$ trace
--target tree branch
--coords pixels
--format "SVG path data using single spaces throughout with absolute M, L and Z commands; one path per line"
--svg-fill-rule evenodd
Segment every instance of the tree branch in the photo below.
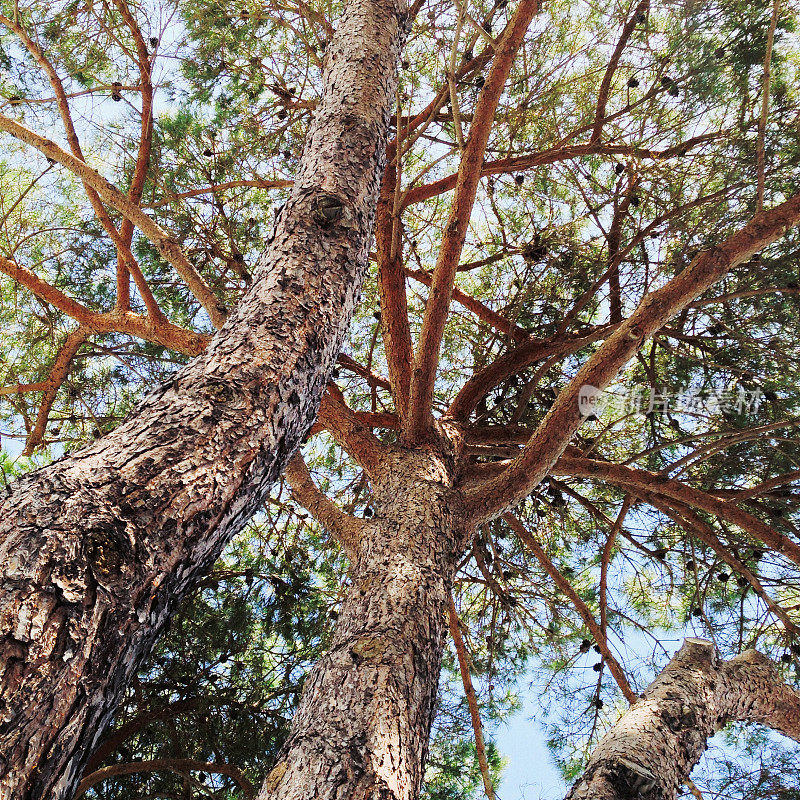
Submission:
M 577 457 L 571 454 L 561 457 L 552 468 L 555 473 L 587 478 L 600 479 L 632 491 L 643 489 L 670 500 L 674 500 L 689 506 L 706 512 L 736 525 L 775 551 L 781 553 L 795 563 L 800 565 L 800 546 L 784 535 L 776 531 L 756 517 L 737 507 L 734 503 L 719 498 L 710 493 L 696 489 L 676 480 L 643 470 L 592 459 Z
M 582 422 L 578 401 L 583 386 L 606 388 L 622 367 L 641 347 L 645 339 L 657 331 L 672 317 L 729 271 L 781 237 L 786 231 L 800 222 L 800 194 L 757 216 L 740 230 L 718 245 L 702 252 L 696 256 L 688 267 L 662 287 L 645 295 L 634 314 L 617 328 L 584 365 L 575 377 L 556 399 L 555 403 L 519 456 L 499 478 L 489 481 L 467 500 L 476 523 L 496 516 L 524 499 L 548 472 Z
M 293 497 L 307 509 L 334 537 L 351 558 L 357 553 L 359 543 L 369 523 L 344 512 L 317 487 L 301 454 L 298 452 L 287 465 L 284 474 L 291 486 Z
M 649 6 L 649 0 L 640 0 L 629 19 L 624 26 L 617 44 L 604 74 L 598 94 L 597 102 L 592 132 L 590 138 L 590 143 L 594 143 L 600 140 L 605 119 L 605 114 L 612 81 L 623 52 L 637 24 L 640 24 L 639 19 Z
M 36 148 L 46 156 L 60 163 L 92 187 L 103 200 L 133 222 L 154 246 L 165 260 L 172 265 L 207 312 L 213 324 L 219 328 L 225 321 L 226 311 L 203 278 L 187 260 L 178 243 L 126 196 L 82 160 L 65 151 L 52 141 L 45 138 L 12 119 L 0 114 L 0 130 L 7 132 L 24 143 Z
M 520 0 L 512 21 L 498 46 L 485 84 L 478 98 L 467 143 L 460 162 L 454 198 L 446 225 L 427 303 L 412 373 L 407 427 L 404 437 L 411 443 L 424 437 L 431 425 L 431 409 L 441 341 L 450 304 L 456 271 L 465 240 L 480 178 L 480 172 L 495 113 L 515 56 L 524 39 L 528 26 L 539 8 L 538 0 Z
M 786 630 L 794 634 L 800 634 L 800 630 L 787 613 L 769 594 L 754 573 L 743 563 L 720 541 L 712 527 L 706 523 L 688 507 L 676 501 L 667 502 L 651 492 L 636 490 L 633 494 L 668 516 L 688 533 L 697 537 L 706 544 L 736 573 L 746 579 L 755 592 L 764 602 L 770 610 L 783 624 Z
M 174 759 L 158 759 L 111 765 L 100 769 L 83 778 L 77 788 L 74 800 L 79 800 L 89 789 L 107 778 L 144 772 L 171 771 L 181 775 L 185 775 L 193 771 L 200 771 L 229 776 L 239 785 L 243 792 L 246 800 L 255 800 L 255 789 L 240 770 L 232 765 L 215 762 L 206 762 L 197 760 L 176 758 Z
M 452 595 L 449 597 L 448 610 L 449 628 L 457 654 L 461 678 L 470 713 L 475 741 L 476 752 L 486 795 L 489 800 L 495 800 L 496 795 L 492 783 L 485 747 L 479 708 L 475 691 L 471 679 L 469 658 L 461 634 L 459 621 Z
M 361 423 L 355 413 L 347 405 L 343 395 L 336 385 L 331 383 L 323 397 L 318 417 L 318 421 L 363 469 L 371 476 L 375 476 L 388 450 L 388 446 L 377 439 L 368 427 Z
M 559 589 L 568 597 L 596 642 L 614 678 L 623 694 L 630 703 L 636 703 L 637 695 L 630 685 L 623 669 L 610 650 L 605 630 L 596 621 L 591 611 L 569 582 L 548 557 L 543 548 L 515 515 L 506 512 L 502 517 L 515 533 L 523 544 L 531 551 Z
M 770 660 L 756 651 L 747 651 L 726 662 L 720 662 L 712 642 L 688 637 L 679 651 L 648 688 L 642 697 L 607 733 L 594 750 L 584 773 L 567 795 L 567 800 L 657 800 L 673 800 L 706 748 L 707 739 L 731 720 L 764 724 L 800 742 L 800 694 L 785 683 Z

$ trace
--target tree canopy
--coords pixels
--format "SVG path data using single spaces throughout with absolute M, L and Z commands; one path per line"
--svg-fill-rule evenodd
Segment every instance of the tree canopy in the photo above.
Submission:
M 618 3 L 551 0 L 539 8 L 516 52 L 506 46 L 518 7 L 512 2 L 416 2 L 405 48 L 369 267 L 359 306 L 314 428 L 280 486 L 187 599 L 126 695 L 115 724 L 84 775 L 87 797 L 116 800 L 144 797 L 254 797 L 284 742 L 308 670 L 328 647 L 349 576 L 348 527 L 372 518 L 376 507 L 369 465 L 376 447 L 424 447 L 431 416 L 463 432 L 461 489 L 473 502 L 475 530 L 454 578 L 451 622 L 424 790 L 431 800 L 491 795 L 503 768 L 491 735 L 535 679 L 544 686 L 541 715 L 554 757 L 567 780 L 580 776 L 599 737 L 650 682 L 683 635 L 710 637 L 725 659 L 755 647 L 775 661 L 789 684 L 800 681 L 799 379 L 800 336 L 797 210 L 800 105 L 795 4 L 738 0 Z M 340 4 L 298 0 L 222 4 L 204 1 L 11 3 L 0 3 L 0 248 L 0 467 L 7 483 L 112 431 L 146 393 L 199 353 L 247 288 L 287 197 L 321 90 L 321 74 Z M 730 728 L 726 749 L 712 751 L 685 791 L 699 797 L 799 798 L 796 746 L 758 729 Z M 576 376 L 589 363 L 597 386 L 598 407 L 578 406 Z M 74 157 L 73 168 L 46 155 L 52 142 Z M 112 205 L 96 175 L 120 191 Z

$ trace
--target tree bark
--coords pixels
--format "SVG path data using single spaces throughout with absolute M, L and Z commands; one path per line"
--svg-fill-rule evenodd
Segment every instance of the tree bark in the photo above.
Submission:
M 673 800 L 707 747 L 706 740 L 730 721 L 756 722 L 770 727 L 800 742 L 800 693 L 785 684 L 770 659 L 755 651 L 747 651 L 727 662 L 720 662 L 712 642 L 690 638 L 638 701 L 602 739 L 593 753 L 584 774 L 566 796 L 570 800 Z
M 0 799 L 23 800 L 69 798 L 123 690 L 182 597 L 254 512 L 312 424 L 359 293 L 367 259 L 407 13 L 396 0 L 349 0 L 325 59 L 323 95 L 307 137 L 299 173 L 274 238 L 257 269 L 252 288 L 204 352 L 166 384 L 155 389 L 117 430 L 77 453 L 16 481 L 0 498 L 0 562 L 4 565 L 0 590 Z
M 457 561 L 465 545 L 461 496 L 452 487 L 452 461 L 434 449 L 397 450 L 384 461 L 373 484 L 375 517 L 363 531 L 352 568 L 352 581 L 343 602 L 331 649 L 315 667 L 306 682 L 288 740 L 260 791 L 259 800 L 298 800 L 336 798 L 383 800 L 414 800 L 419 793 L 427 750 L 447 625 L 446 610 Z

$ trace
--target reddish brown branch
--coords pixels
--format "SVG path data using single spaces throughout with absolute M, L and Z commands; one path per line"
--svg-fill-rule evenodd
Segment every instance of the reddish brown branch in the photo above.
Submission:
M 452 299 L 474 313 L 476 317 L 494 329 L 518 341 L 527 338 L 527 333 L 513 322 L 494 311 L 475 298 L 454 286 L 452 292 Z M 423 270 L 404 267 L 402 272 L 429 287 L 432 283 L 432 276 Z
M 318 421 L 363 469 L 370 475 L 375 475 L 388 451 L 389 446 L 379 441 L 367 426 L 361 423 L 355 413 L 347 405 L 343 395 L 336 385 L 331 382 L 322 400 Z
M 651 336 L 694 299 L 733 268 L 781 237 L 800 222 L 800 194 L 757 216 L 740 230 L 718 245 L 698 254 L 688 267 L 662 287 L 645 295 L 634 314 L 617 328 L 584 365 L 566 389 L 562 391 L 530 441 L 502 476 L 488 482 L 467 499 L 476 522 L 496 516 L 521 501 L 546 475 L 583 421 L 577 400 L 583 387 L 587 385 L 601 389 L 607 387 L 621 368 L 641 347 L 646 338 Z
M 467 420 L 482 396 L 504 380 L 531 365 L 549 358 L 565 356 L 575 352 L 590 344 L 603 338 L 614 329 L 608 326 L 603 326 L 585 334 L 568 335 L 564 334 L 546 339 L 529 339 L 501 356 L 467 380 L 450 405 L 446 415 L 463 422 Z
M 424 437 L 431 423 L 433 392 L 441 342 L 450 303 L 456 270 L 459 262 L 477 192 L 486 147 L 498 104 L 515 56 L 524 39 L 528 26 L 539 8 L 538 0 L 521 0 L 509 25 L 498 46 L 484 86 L 478 98 L 468 139 L 460 162 L 454 198 L 446 225 L 427 303 L 412 374 L 406 440 L 412 442 Z
M 139 28 L 126 2 L 122 0 L 114 0 L 114 4 L 132 34 L 136 50 L 136 58 L 139 68 L 139 82 L 142 101 L 140 135 L 136 160 L 128 194 L 130 202 L 140 205 L 151 154 L 153 127 L 153 89 L 150 72 L 150 61 L 146 44 Z M 118 306 L 125 310 L 130 308 L 129 270 L 124 255 L 118 256 L 117 282 Z M 122 242 L 123 252 L 130 252 L 134 228 L 132 221 L 125 216 L 120 227 L 120 238 Z M 146 284 L 142 276 L 137 275 L 137 287 L 142 291 L 141 283 Z
M 546 165 L 579 158 L 589 155 L 630 156 L 637 159 L 658 161 L 685 155 L 691 148 L 715 138 L 720 134 L 706 134 L 691 139 L 661 151 L 622 144 L 583 144 L 559 146 L 541 152 L 485 162 L 480 168 L 480 176 L 484 177 L 527 170 Z M 403 208 L 432 198 L 452 190 L 456 186 L 458 174 L 455 173 L 426 185 L 408 189 L 404 195 Z
M 31 455 L 41 442 L 45 432 L 49 416 L 58 391 L 69 372 L 72 362 L 80 347 L 86 340 L 90 332 L 86 329 L 81 327 L 69 334 L 60 349 L 55 359 L 49 375 L 43 384 L 44 393 L 42 397 L 34 426 L 27 439 L 22 455 Z
M 623 52 L 642 15 L 649 6 L 649 0 L 641 0 L 635 8 L 630 18 L 624 26 L 617 44 L 605 71 L 599 90 L 593 126 L 590 138 L 591 144 L 600 140 L 605 119 L 606 108 L 614 75 Z
M 568 597 L 595 640 L 614 678 L 623 694 L 630 703 L 636 703 L 637 695 L 630 685 L 623 669 L 610 650 L 605 631 L 596 621 L 591 611 L 569 582 L 548 557 L 544 550 L 517 517 L 509 513 L 504 513 L 503 518 L 527 548 L 531 551 L 559 589 Z
M 456 650 L 462 682 L 470 713 L 475 741 L 476 752 L 486 795 L 489 800 L 496 800 L 487 758 L 477 697 L 471 679 L 469 658 L 461 634 L 459 621 L 454 603 L 451 595 L 449 599 L 448 610 L 449 626 L 452 639 Z
M 739 527 L 775 551 L 783 554 L 795 563 L 800 565 L 800 546 L 759 519 L 738 507 L 732 502 L 721 499 L 708 492 L 696 489 L 676 480 L 643 470 L 578 456 L 571 448 L 569 454 L 561 457 L 552 468 L 554 473 L 584 478 L 597 479 L 616 485 L 633 492 L 642 489 L 669 501 L 673 500 L 699 510 L 704 511 Z
M 215 762 L 207 762 L 190 759 L 158 759 L 111 765 L 100 769 L 83 778 L 77 788 L 74 800 L 79 800 L 90 788 L 109 778 L 145 772 L 168 771 L 183 775 L 188 775 L 194 771 L 201 771 L 213 774 L 220 774 L 230 777 L 239 785 L 243 792 L 246 800 L 255 800 L 255 789 L 240 770 L 232 765 Z
M 800 629 L 792 620 L 784 609 L 771 597 L 755 574 L 742 562 L 720 541 L 712 527 L 705 522 L 687 506 L 674 500 L 667 502 L 653 493 L 637 489 L 634 494 L 669 517 L 689 534 L 696 536 L 713 550 L 721 560 L 729 566 L 733 572 L 742 576 L 777 618 L 781 620 L 787 630 L 795 634 L 800 633 Z
M 36 148 L 46 156 L 60 163 L 92 187 L 103 201 L 131 220 L 154 245 L 163 258 L 172 265 L 191 291 L 208 313 L 213 324 L 219 327 L 225 322 L 226 310 L 203 278 L 185 257 L 177 241 L 159 226 L 126 196 L 82 160 L 65 151 L 53 142 L 39 135 L 13 119 L 0 114 L 0 130 L 7 132 L 24 143 Z
M 44 281 L 31 271 L 11 260 L 0 256 L 0 271 L 6 274 L 44 301 L 50 304 L 75 320 L 83 327 L 97 333 L 125 333 L 150 342 L 161 344 L 169 348 L 188 355 L 197 355 L 204 349 L 209 339 L 206 335 L 182 328 L 167 321 L 159 322 L 132 312 L 117 309 L 107 313 L 94 312 Z
M 356 518 L 343 511 L 317 487 L 301 454 L 297 453 L 286 467 L 284 474 L 291 486 L 293 497 L 307 509 L 320 524 L 330 532 L 348 554 L 352 557 L 357 553 L 358 545 L 368 524 L 365 520 Z
M 380 296 L 382 333 L 389 372 L 392 396 L 401 418 L 405 418 L 409 396 L 413 355 L 409 322 L 405 281 L 399 244 L 399 221 L 395 207 L 395 190 L 398 184 L 397 170 L 394 163 L 390 163 L 385 170 L 376 217 L 376 245 L 378 269 L 378 285 Z

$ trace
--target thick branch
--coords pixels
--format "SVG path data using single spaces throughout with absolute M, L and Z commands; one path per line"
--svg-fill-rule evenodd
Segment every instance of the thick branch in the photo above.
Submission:
M 632 490 L 643 489 L 659 496 L 676 501 L 706 512 L 736 525 L 763 543 L 771 549 L 784 555 L 795 563 L 800 565 L 800 546 L 759 519 L 736 506 L 733 502 L 721 499 L 708 492 L 696 489 L 676 480 L 643 470 L 587 458 L 577 457 L 571 453 L 560 458 L 552 468 L 555 473 L 578 477 L 598 479 Z
M 93 311 L 44 281 L 30 270 L 9 259 L 0 256 L 0 272 L 5 273 L 45 302 L 50 304 L 78 322 L 83 327 L 97 333 L 124 333 L 151 342 L 161 344 L 178 352 L 193 356 L 202 352 L 209 340 L 208 336 L 175 325 L 166 320 L 160 321 L 131 312 L 118 309 L 105 313 Z
M 756 651 L 748 651 L 727 662 L 720 662 L 711 641 L 689 638 L 636 704 L 605 735 L 592 754 L 585 772 L 567 795 L 570 800 L 673 800 L 706 748 L 708 738 L 730 721 L 761 723 L 800 742 L 800 694 L 785 683 L 770 660 Z
M 646 295 L 635 312 L 604 342 L 557 398 L 552 408 L 520 455 L 499 478 L 490 481 L 467 501 L 478 522 L 493 517 L 523 500 L 548 472 L 583 420 L 579 410 L 578 399 L 583 387 L 590 386 L 602 389 L 606 388 L 622 367 L 641 347 L 645 339 L 653 334 L 694 299 L 733 268 L 778 239 L 800 222 L 800 194 L 757 216 L 743 228 L 720 244 L 700 253 L 687 268 L 661 288 Z
M 410 388 L 413 353 L 409 323 L 405 278 L 402 267 L 402 258 L 399 247 L 399 219 L 395 201 L 396 189 L 399 185 L 399 170 L 395 163 L 390 163 L 385 170 L 376 218 L 376 251 L 378 266 L 378 286 L 380 294 L 381 320 L 383 339 L 390 379 L 392 396 L 401 418 L 406 414 Z
M 373 477 L 376 473 L 387 451 L 388 446 L 378 440 L 368 427 L 360 421 L 357 415 L 347 405 L 341 392 L 334 384 L 329 384 L 327 392 L 323 398 L 318 417 L 318 421 L 363 469 Z
M 406 438 L 412 442 L 424 436 L 430 426 L 432 401 L 440 348 L 456 273 L 476 196 L 486 147 L 498 104 L 516 54 L 523 41 L 528 27 L 539 7 L 538 0 L 521 0 L 512 20 L 496 51 L 489 74 L 476 104 L 473 121 L 459 167 L 454 198 L 446 225 L 427 303 L 412 375 Z
M 111 765 L 100 769 L 86 776 L 79 784 L 75 796 L 75 800 L 79 800 L 91 787 L 108 778 L 145 772 L 164 771 L 170 771 L 182 775 L 186 775 L 194 771 L 200 771 L 216 774 L 226 775 L 234 780 L 242 790 L 246 800 L 252 800 L 255 796 L 255 789 L 240 770 L 232 765 L 216 762 L 207 762 L 190 759 L 178 759 L 159 759 L 118 764 Z

